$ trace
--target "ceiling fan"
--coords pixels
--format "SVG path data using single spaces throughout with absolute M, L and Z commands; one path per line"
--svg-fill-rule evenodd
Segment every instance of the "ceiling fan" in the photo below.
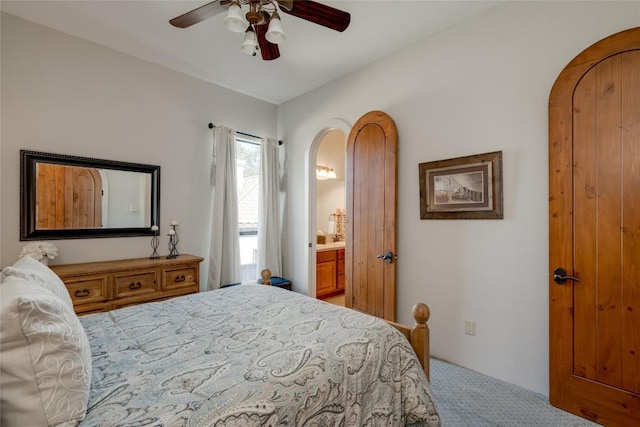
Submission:
M 179 28 L 186 28 L 219 14 L 227 10 L 225 21 L 226 28 L 235 32 L 245 32 L 245 37 L 241 45 L 243 51 L 255 56 L 259 50 L 264 61 L 277 59 L 280 55 L 278 44 L 284 42 L 286 37 L 284 33 L 278 12 L 280 11 L 342 33 L 350 24 L 350 14 L 335 8 L 310 0 L 216 0 L 170 20 L 170 24 Z M 249 9 L 243 16 L 242 6 Z

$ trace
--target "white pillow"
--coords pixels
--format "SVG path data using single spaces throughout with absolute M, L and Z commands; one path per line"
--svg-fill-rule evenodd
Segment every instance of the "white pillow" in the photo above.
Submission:
M 3 268 L 2 273 L 5 278 L 11 276 L 23 278 L 31 284 L 37 284 L 51 291 L 73 310 L 73 303 L 69 293 L 63 281 L 47 266 L 36 260 L 30 256 L 23 256 L 11 266 Z
M 21 277 L 7 276 L 0 286 L 0 426 L 75 426 L 84 418 L 87 408 L 91 375 L 91 354 L 86 334 L 75 313 L 53 293 L 41 286 L 34 286 Z

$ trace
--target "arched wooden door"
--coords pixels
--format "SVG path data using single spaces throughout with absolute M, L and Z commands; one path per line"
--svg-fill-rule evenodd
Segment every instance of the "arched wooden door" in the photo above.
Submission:
M 562 71 L 552 90 L 549 103 L 550 253 L 550 400 L 553 405 L 608 426 L 640 426 L 640 27 L 619 33 L 600 41 L 580 54 Z
M 362 116 L 354 125 L 349 136 L 347 146 L 347 180 L 346 184 L 347 214 L 347 233 L 345 257 L 345 306 L 388 320 L 395 321 L 396 311 L 396 212 L 397 190 L 397 152 L 398 140 L 396 126 L 390 116 L 380 111 L 372 111 Z
M 37 167 L 36 194 L 36 226 L 37 230 L 102 228 L 102 179 L 97 169 L 56 164 L 38 163 Z

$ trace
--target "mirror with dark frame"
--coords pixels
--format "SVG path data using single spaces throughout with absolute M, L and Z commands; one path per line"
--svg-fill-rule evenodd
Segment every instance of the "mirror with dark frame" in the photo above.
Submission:
M 86 238 L 139 236 L 152 235 L 151 226 L 159 224 L 160 166 L 31 151 L 20 150 L 20 162 L 20 240 L 69 239 Z

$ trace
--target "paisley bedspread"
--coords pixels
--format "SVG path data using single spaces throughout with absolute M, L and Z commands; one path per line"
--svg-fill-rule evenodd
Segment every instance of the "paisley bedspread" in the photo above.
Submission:
M 438 426 L 440 422 L 425 375 L 409 343 L 392 327 L 376 318 L 275 287 L 242 284 L 237 286 L 80 317 L 89 338 L 92 354 L 92 381 L 87 414 L 81 426 L 397 426 L 411 425 Z

